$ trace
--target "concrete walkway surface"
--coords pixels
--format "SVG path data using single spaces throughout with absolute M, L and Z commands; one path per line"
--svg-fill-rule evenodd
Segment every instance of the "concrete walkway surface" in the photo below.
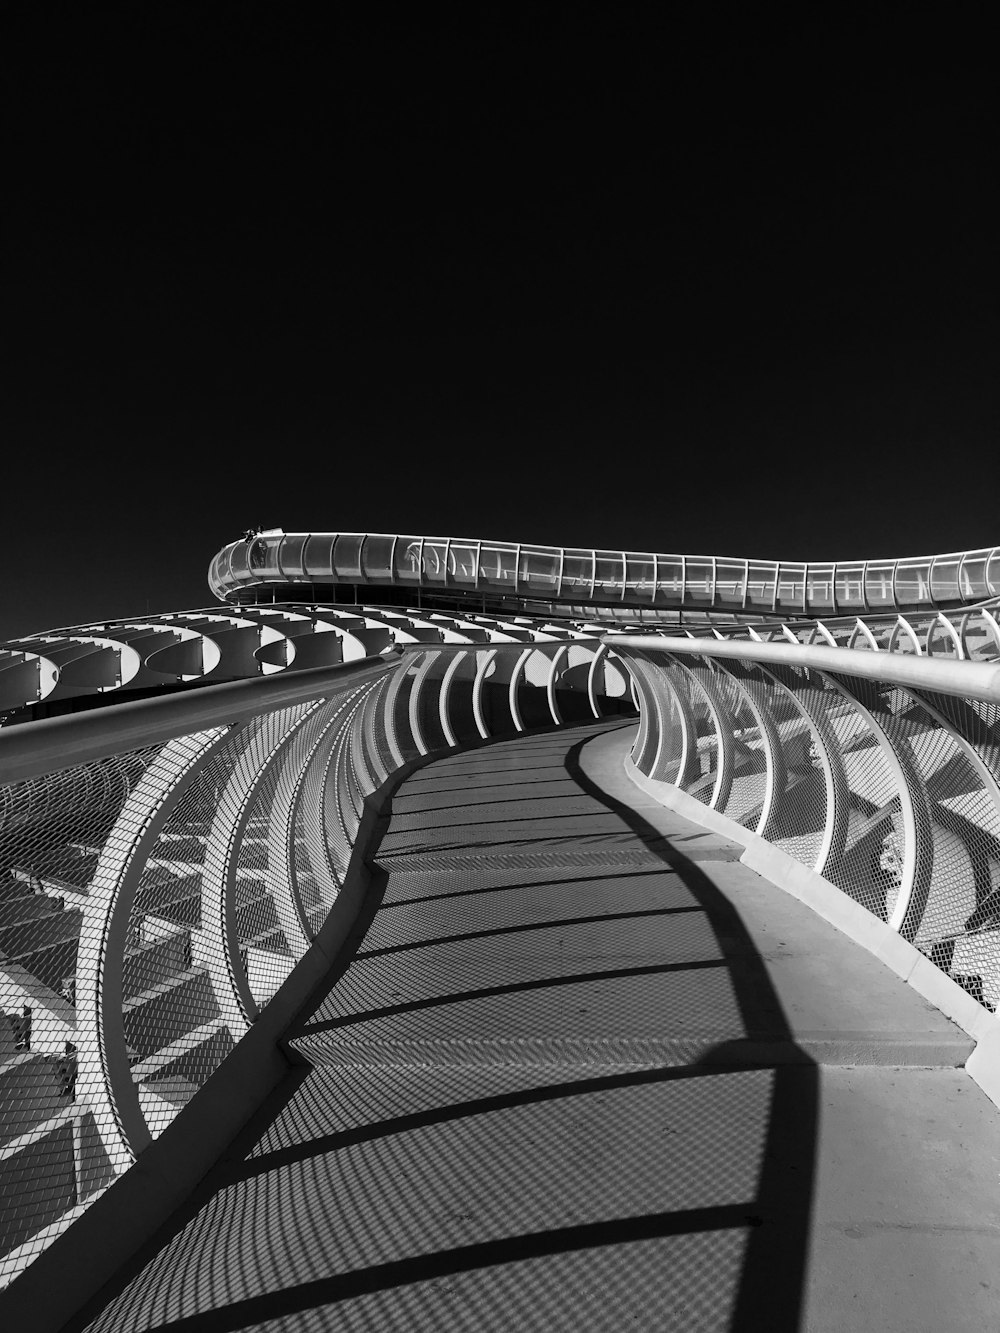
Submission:
M 378 848 L 367 916 L 312 1014 L 289 1038 L 290 1075 L 180 1215 L 70 1329 L 132 1331 L 521 1330 L 991 1330 L 1000 1327 L 1000 1114 L 962 1069 L 971 1041 L 882 965 L 809 910 L 738 863 L 740 847 L 665 810 L 628 781 L 622 767 L 635 727 L 618 721 L 528 736 L 436 760 L 400 786 Z

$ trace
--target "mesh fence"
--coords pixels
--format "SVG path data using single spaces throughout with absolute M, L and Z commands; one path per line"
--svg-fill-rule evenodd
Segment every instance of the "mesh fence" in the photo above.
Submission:
M 641 680 L 658 694 L 660 725 L 651 706 L 635 761 L 644 772 L 677 786 L 764 837 L 798 861 L 811 867 L 901 934 L 985 1006 L 994 1011 L 1000 1001 L 1000 706 L 797 667 L 684 656 L 683 661 L 646 650 Z M 693 745 L 696 762 L 684 759 Z M 955 647 L 947 628 L 939 629 Z M 935 647 L 944 656 L 947 642 Z
M 159 750 L 151 747 L 62 771 L 2 789 L 0 835 L 0 1283 L 7 1282 L 34 1239 L 109 1182 L 115 1169 L 101 1148 L 92 1110 L 78 1092 L 83 1076 L 95 1076 L 89 1051 L 81 1058 L 76 1021 L 79 971 L 94 961 L 81 946 L 82 925 L 98 860 L 128 799 Z
M 928 773 L 927 789 L 934 832 L 933 889 L 913 941 L 983 1003 L 995 1010 L 1000 1002 L 1000 709 L 997 705 L 931 693 L 914 694 L 912 712 L 923 728 L 913 741 L 919 760 Z M 951 743 L 947 750 L 935 750 L 927 739 L 933 731 L 947 736 Z
M 0 1283 L 6 1283 L 131 1162 L 137 1145 L 159 1134 L 205 1083 L 246 1029 L 255 1009 L 269 1001 L 329 910 L 338 886 L 314 804 L 307 814 L 300 799 L 306 776 L 321 793 L 333 737 L 347 713 L 345 697 L 265 713 L 244 725 L 213 730 L 2 789 L 0 908 Z
M 367 797 L 393 771 L 422 750 L 480 737 L 471 702 L 479 659 L 474 653 L 448 676 L 449 655 L 418 653 L 361 682 L 352 676 L 333 694 L 137 750 L 0 788 L 0 1286 L 8 1282 L 119 1175 L 197 1094 L 281 986 L 320 929 L 343 883 Z M 484 702 L 483 714 L 501 735 L 514 730 L 509 681 L 524 644 L 517 642 L 493 650 L 501 683 Z M 514 687 L 547 698 L 538 679 Z M 699 719 L 706 709 L 688 682 Z M 441 695 L 446 678 L 459 687 Z

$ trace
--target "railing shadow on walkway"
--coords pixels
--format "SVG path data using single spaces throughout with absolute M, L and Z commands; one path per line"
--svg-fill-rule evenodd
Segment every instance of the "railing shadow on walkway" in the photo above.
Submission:
M 579 762 L 586 735 L 563 754 L 565 771 L 577 788 L 616 816 L 662 866 L 676 874 L 711 926 L 738 1006 L 744 1037 L 704 1046 L 690 1063 L 632 1069 L 553 1081 L 529 1069 L 520 1086 L 489 1090 L 490 1078 L 469 1069 L 464 1096 L 436 1102 L 423 1075 L 413 1075 L 413 1109 L 323 1132 L 328 1115 L 321 1104 L 334 1082 L 349 1083 L 349 1071 L 335 1065 L 310 1094 L 315 1065 L 297 1065 L 180 1213 L 64 1331 L 138 1328 L 158 1333 L 235 1330 L 272 1320 L 300 1329 L 298 1314 L 483 1269 L 515 1265 L 538 1327 L 546 1326 L 546 1306 L 558 1313 L 566 1293 L 545 1287 L 544 1271 L 524 1262 L 580 1255 L 586 1264 L 608 1247 L 722 1231 L 742 1233 L 746 1239 L 727 1326 L 737 1330 L 796 1330 L 800 1325 L 805 1285 L 818 1120 L 818 1067 L 795 1043 L 766 969 L 737 912 L 702 868 L 629 806 L 596 786 Z M 311 1167 L 310 1188 L 291 1199 L 286 1193 L 260 1215 L 258 1226 L 302 1235 L 305 1219 L 327 1207 L 321 1185 L 334 1186 L 334 1178 L 320 1159 L 345 1160 L 335 1184 L 350 1195 L 358 1150 L 498 1114 L 535 1108 L 559 1111 L 576 1099 L 704 1079 L 752 1073 L 771 1074 L 753 1198 L 658 1211 L 648 1205 L 632 1214 L 545 1227 L 361 1265 L 274 1289 L 265 1274 L 246 1273 L 258 1260 L 239 1238 L 256 1229 L 246 1214 L 266 1205 L 268 1180 Z M 596 970 L 438 995 L 301 1027 L 297 1035 L 345 1030 L 371 1017 L 457 1004 L 476 996 L 524 991 L 680 969 L 698 974 L 697 966 L 664 962 L 653 967 Z M 333 973 L 323 982 L 325 995 L 348 973 L 384 900 L 390 874 L 377 869 L 365 908 Z M 721 1130 L 720 1156 L 725 1157 L 727 1136 L 745 1145 L 755 1112 L 723 1093 L 719 1112 L 732 1118 Z M 138 1312 L 129 1293 L 141 1273 L 146 1299 L 154 1283 L 159 1322 L 128 1322 Z M 277 1123 L 292 1116 L 300 1140 L 262 1150 Z M 676 1276 L 660 1266 L 635 1275 L 667 1294 Z M 450 937 L 471 945 L 512 932 L 510 924 Z M 183 1297 L 187 1283 L 210 1284 L 196 1313 Z M 178 1247 L 187 1229 L 211 1248 L 211 1257 L 189 1244 L 187 1262 Z M 423 1164 L 425 1183 L 448 1164 L 428 1160 Z M 542 1170 L 552 1143 L 536 1148 L 534 1169 Z M 307 1059 L 308 1045 L 289 1033 L 290 1049 Z M 242 1274 L 235 1286 L 255 1293 L 240 1296 L 227 1279 L 234 1268 Z M 575 923 L 585 918 L 563 917 L 545 926 Z M 359 1178 L 352 1185 L 363 1199 L 367 1185 Z M 618 912 L 601 920 L 653 914 Z M 408 1327 L 405 1303 L 395 1327 Z M 408 1076 L 397 1068 L 388 1071 L 398 1081 Z M 575 1183 L 561 1180 L 571 1199 Z M 709 1270 L 697 1280 L 711 1283 Z

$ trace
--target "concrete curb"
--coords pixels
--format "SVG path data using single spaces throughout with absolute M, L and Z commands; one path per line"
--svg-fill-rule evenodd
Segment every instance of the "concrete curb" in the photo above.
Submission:
M 977 1042 L 965 1065 L 966 1071 L 990 1099 L 1000 1108 L 1000 1018 L 986 1009 L 906 940 L 827 880 L 755 834 L 672 785 L 647 777 L 638 770 L 630 756 L 626 756 L 623 767 L 629 779 L 665 808 L 744 847 L 740 861 L 780 889 L 797 899 L 878 959 Z

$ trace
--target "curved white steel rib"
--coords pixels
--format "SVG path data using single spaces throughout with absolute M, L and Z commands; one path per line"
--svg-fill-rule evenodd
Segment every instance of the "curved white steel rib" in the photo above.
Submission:
M 691 740 L 710 723 L 722 750 L 722 731 L 738 732 L 737 715 L 720 695 L 691 704 L 703 721 L 681 715 L 668 724 L 664 701 L 684 699 L 684 682 L 697 674 L 701 688 L 714 672 L 725 671 L 741 683 L 755 674 L 769 685 L 771 708 L 754 707 L 753 745 L 764 748 L 775 767 L 775 812 L 757 824 L 758 833 L 841 889 L 918 948 L 990 1010 L 1000 1005 L 1000 695 L 1000 669 L 964 660 L 853 652 L 842 648 L 642 635 L 609 639 L 632 672 L 647 716 L 632 757 L 639 773 L 697 796 L 706 779 L 690 762 Z M 805 788 L 780 768 L 792 733 L 787 730 L 790 705 L 807 720 L 812 738 L 809 763 L 824 769 L 826 797 L 821 829 L 817 804 L 803 805 Z M 712 807 L 726 813 L 724 757 L 715 776 Z M 788 827 L 811 830 L 809 837 L 787 838 Z
M 139 881 L 164 826 L 188 785 L 226 738 L 227 728 L 216 728 L 169 742 L 148 768 L 127 801 L 100 856 L 87 897 L 81 928 L 76 986 L 77 1014 L 77 1093 L 90 1106 L 107 1158 L 119 1174 L 151 1140 L 131 1073 L 123 1023 L 123 968 L 129 918 Z

